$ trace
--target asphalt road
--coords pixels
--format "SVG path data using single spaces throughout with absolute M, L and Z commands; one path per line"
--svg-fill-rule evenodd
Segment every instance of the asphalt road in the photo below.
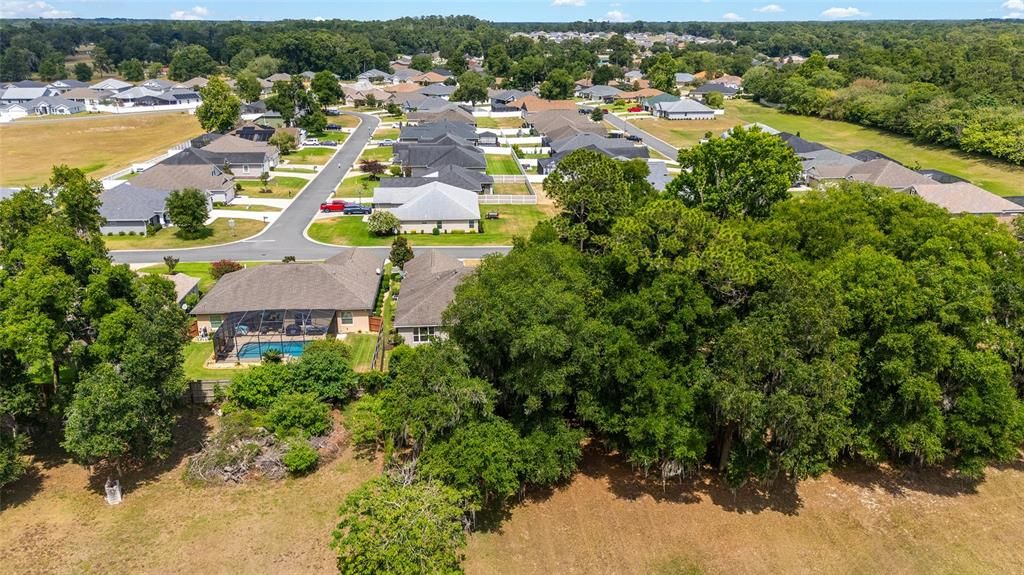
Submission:
M 629 134 L 638 136 L 642 138 L 644 144 L 660 153 L 668 158 L 675 160 L 678 155 L 678 149 L 661 140 L 641 129 L 634 124 L 626 121 L 612 114 L 606 114 L 604 119 L 617 128 Z
M 222 259 L 241 261 L 279 261 L 286 256 L 293 256 L 299 260 L 320 260 L 336 255 L 338 248 L 316 243 L 305 237 L 304 231 L 314 216 L 318 213 L 320 204 L 328 198 L 357 159 L 380 121 L 373 115 L 346 112 L 361 118 L 361 123 L 318 174 L 280 215 L 277 219 L 256 237 L 224 245 L 196 248 L 135 251 L 111 251 L 111 258 L 118 263 L 160 263 L 165 256 L 172 255 L 183 261 L 214 261 Z M 456 258 L 478 258 L 487 253 L 506 252 L 510 248 L 464 247 L 441 248 Z M 359 248 L 378 251 L 385 256 L 389 248 Z

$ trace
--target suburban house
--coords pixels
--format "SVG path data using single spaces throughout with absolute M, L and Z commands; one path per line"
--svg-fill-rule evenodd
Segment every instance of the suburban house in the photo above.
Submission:
M 198 90 L 206 86 L 210 82 L 207 78 L 199 76 L 190 79 L 184 82 L 176 84 L 171 87 L 175 88 L 184 89 Z
M 409 121 L 420 123 L 453 122 L 459 122 L 471 124 L 475 124 L 475 119 L 472 113 L 466 110 L 461 106 L 450 103 L 439 109 L 423 110 L 408 113 L 408 117 Z
M 195 316 L 200 333 L 213 337 L 215 361 L 259 361 L 266 350 L 272 348 L 293 356 L 301 354 L 302 347 L 308 342 L 345 334 L 371 331 L 370 322 L 379 289 L 382 260 L 371 251 L 348 248 L 322 263 L 295 263 L 269 264 L 247 268 L 224 275 L 191 312 Z
M 1024 214 L 1024 207 L 999 196 L 995 195 L 967 182 L 959 182 L 946 184 L 941 183 L 921 184 L 915 184 L 908 189 L 909 193 L 916 195 L 929 202 L 944 208 L 953 214 L 993 215 L 1002 220 L 1008 221 Z
M 907 190 L 914 186 L 934 184 L 935 182 L 926 176 L 913 171 L 893 161 L 882 159 L 878 159 L 867 162 L 860 162 L 850 165 L 825 165 L 816 167 L 813 172 L 809 173 L 812 182 L 825 182 L 839 180 L 859 181 L 890 188 L 899 191 Z
M 103 191 L 100 196 L 101 204 L 99 212 L 106 221 L 99 231 L 104 234 L 112 234 L 133 232 L 137 234 L 146 234 L 148 226 L 164 226 L 171 223 L 166 211 L 166 200 L 172 190 L 143 187 L 130 181 Z
M 131 83 L 113 78 L 109 78 L 100 81 L 88 87 L 94 90 L 108 90 L 112 92 L 119 92 L 135 87 Z
M 191 142 L 211 163 L 229 168 L 232 174 L 237 177 L 254 179 L 260 177 L 262 173 L 271 171 L 279 163 L 279 150 L 263 141 L 257 141 L 230 134 L 219 134 L 213 133 L 195 138 Z
M 538 160 L 538 174 L 550 174 L 564 157 L 577 150 L 587 149 L 599 152 L 612 158 L 625 160 L 638 158 L 649 159 L 649 151 L 647 147 L 642 145 L 635 145 L 631 141 L 620 138 L 607 138 L 589 133 L 583 133 L 559 140 L 550 142 L 551 157 Z
M 153 78 L 143 82 L 140 86 L 155 91 L 161 92 L 169 90 L 175 87 L 175 83 L 171 81 L 157 78 Z
M 155 165 L 135 175 L 130 182 L 135 186 L 172 191 L 187 188 L 196 188 L 205 192 L 213 202 L 229 203 L 235 198 L 235 187 L 234 178 L 225 172 L 222 165 L 211 162 L 208 155 L 195 148 L 186 148 Z
M 724 75 L 708 81 L 707 84 L 716 84 L 736 89 L 741 89 L 743 81 L 742 77 L 733 75 Z
M 708 93 L 720 93 L 726 99 L 730 99 L 734 98 L 740 89 L 721 84 L 713 83 L 708 82 L 692 91 L 688 94 L 703 99 Z
M 480 217 L 477 193 L 439 182 L 432 182 L 415 189 L 387 188 L 374 190 L 374 204 L 379 198 L 382 204 L 396 207 L 388 208 L 400 221 L 399 233 L 432 233 L 436 229 L 441 233 L 476 233 L 479 228 Z
M 403 267 L 402 296 L 396 308 L 393 323 L 396 330 L 407 345 L 414 346 L 428 342 L 433 337 L 442 337 L 442 313 L 455 298 L 455 288 L 472 272 L 461 261 L 446 254 L 440 250 L 432 249 L 421 252 Z
M 180 273 L 171 275 L 161 274 L 160 277 L 169 281 L 174 285 L 176 299 L 176 303 L 180 305 L 184 304 L 185 300 L 189 295 L 198 293 L 199 278 Z
M 33 87 L 26 87 L 12 86 L 7 88 L 0 93 L 0 104 L 7 104 L 26 103 L 31 101 L 51 94 L 56 92 L 45 86 Z
M 264 79 L 264 80 L 272 85 L 277 82 L 291 82 L 291 75 L 284 73 L 276 73 L 271 75 Z
M 392 78 L 392 75 L 377 69 L 372 69 L 361 73 L 356 77 L 357 81 L 372 83 L 381 83 L 390 82 Z
M 682 98 L 675 101 L 664 101 L 654 104 L 652 112 L 656 117 L 664 118 L 670 120 L 713 120 L 715 117 L 715 110 L 700 103 L 688 98 Z
M 475 143 L 478 139 L 476 130 L 471 123 L 458 121 L 441 120 L 441 121 L 416 125 L 407 125 L 401 128 L 398 142 L 425 142 L 436 141 L 446 136 L 454 136 L 468 142 Z
M 418 187 L 431 182 L 439 182 L 443 183 L 480 194 L 490 193 L 493 188 L 494 180 L 492 176 L 455 165 L 446 165 L 434 171 L 418 177 L 403 177 L 385 178 L 380 181 L 377 189 L 400 188 L 411 188 Z
M 85 105 L 80 102 L 69 100 L 60 96 L 44 96 L 35 99 L 23 104 L 27 109 L 29 114 L 40 115 L 67 115 L 74 114 L 86 111 Z
M 644 74 L 639 70 L 630 70 L 623 75 L 623 77 L 627 82 L 631 83 L 644 78 Z
M 622 91 L 617 88 L 605 85 L 597 85 L 590 87 L 581 89 L 576 93 L 577 97 L 581 97 L 590 100 L 599 100 L 609 102 L 619 98 Z
M 547 141 L 559 140 L 574 135 L 584 133 L 591 133 L 604 137 L 608 131 L 602 123 L 592 121 L 588 116 L 567 110 L 551 110 L 547 111 L 527 114 L 525 121 L 530 126 Z
M 655 105 L 664 102 L 675 102 L 680 100 L 680 97 L 672 94 L 662 93 L 662 94 L 644 98 L 641 99 L 641 105 L 644 110 L 653 114 Z
M 138 86 L 118 92 L 110 96 L 111 100 L 122 106 L 148 106 L 182 104 L 196 103 L 200 102 L 199 94 L 189 89 L 173 89 L 157 90 L 141 86 Z
M 394 146 L 395 162 L 402 166 L 404 173 L 408 176 L 422 176 L 435 172 L 444 167 L 451 165 L 457 166 L 465 169 L 485 173 L 487 165 L 485 156 L 482 151 L 475 147 L 450 143 L 413 143 L 415 144 L 399 145 Z M 440 141 L 448 141 L 452 139 L 447 136 Z
M 443 83 L 451 76 L 450 73 L 446 74 L 442 74 L 434 70 L 432 70 L 418 75 L 411 78 L 411 81 L 424 86 Z
M 85 87 L 83 88 L 74 88 L 63 93 L 61 97 L 65 99 L 81 103 L 89 110 L 95 110 L 97 106 L 110 98 L 115 93 L 109 90 L 98 90 Z
M 442 82 L 438 84 L 430 84 L 418 90 L 419 93 L 426 96 L 433 96 L 448 100 L 452 94 L 456 91 L 457 87 L 443 84 Z
M 570 110 L 576 112 L 577 106 L 573 100 L 546 100 L 534 95 L 530 94 L 515 100 L 509 104 L 509 107 L 518 109 L 524 113 L 539 112 L 554 110 Z
M 63 79 L 54 81 L 46 86 L 50 89 L 52 94 L 60 95 L 70 90 L 78 88 L 88 88 L 88 83 L 73 79 Z
M 516 109 L 510 107 L 510 104 L 517 99 L 527 95 L 529 93 L 518 90 L 511 89 L 507 90 L 488 90 L 488 95 L 492 111 L 512 111 Z
M 694 75 L 689 73 L 676 73 L 674 76 L 676 86 L 680 86 L 692 83 L 696 79 Z

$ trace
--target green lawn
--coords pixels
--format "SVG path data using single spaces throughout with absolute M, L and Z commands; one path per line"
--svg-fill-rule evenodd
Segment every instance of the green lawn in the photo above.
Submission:
M 254 204 L 233 204 L 229 205 L 224 205 L 215 208 L 220 209 L 240 211 L 261 212 L 277 212 L 282 211 L 281 208 L 270 206 Z
M 309 168 L 298 168 L 283 166 L 285 167 L 279 166 L 274 168 L 274 171 L 287 172 L 298 173 L 313 174 L 317 172 L 315 169 Z
M 377 334 L 348 334 L 344 341 L 350 346 L 352 354 L 351 360 L 352 368 L 357 371 L 369 371 L 377 338 Z
M 366 160 L 377 160 L 383 162 L 390 161 L 393 156 L 393 148 L 389 146 L 379 147 L 369 147 L 364 150 L 358 160 L 368 159 Z
M 676 147 L 694 146 L 709 130 L 716 137 L 722 132 L 738 125 L 760 122 L 779 130 L 795 133 L 808 140 L 816 141 L 845 153 L 868 149 L 878 151 L 911 168 L 925 168 L 941 170 L 968 180 L 991 192 L 1001 195 L 1020 195 L 1024 189 L 1024 168 L 981 155 L 970 154 L 950 148 L 916 143 L 909 138 L 887 132 L 850 123 L 790 114 L 745 100 L 728 100 L 726 104 L 726 115 L 710 121 L 637 120 L 634 124 Z
M 335 195 L 341 197 L 356 197 L 362 192 L 365 199 L 371 197 L 374 189 L 379 186 L 380 181 L 371 179 L 369 174 L 346 178 L 336 188 Z M 363 184 L 365 183 L 366 185 L 365 190 Z
M 516 162 L 511 156 L 495 155 L 486 155 L 487 168 L 486 173 L 490 175 L 518 175 L 521 173 Z
M 310 147 L 291 152 L 283 156 L 283 159 L 293 164 L 308 164 L 323 165 L 327 163 L 332 155 L 337 151 L 337 148 L 317 147 Z
M 198 278 L 200 280 L 198 288 L 204 293 L 210 290 L 216 282 L 210 274 L 211 262 L 179 262 L 175 268 L 175 272 Z M 161 264 L 141 268 L 137 271 L 144 273 L 166 274 L 167 270 L 166 266 Z M 270 262 L 245 261 L 240 263 L 246 267 L 250 267 L 262 265 Z
M 192 342 L 186 345 L 184 352 L 185 359 L 184 368 L 186 378 L 192 380 L 230 380 L 235 374 L 247 368 L 223 368 L 213 369 L 204 367 L 205 362 L 213 355 L 213 341 L 209 342 Z
M 372 138 L 375 139 L 381 139 L 379 140 L 388 139 L 397 140 L 400 135 L 400 130 L 396 128 L 379 128 L 374 131 Z
M 503 118 L 477 117 L 475 119 L 477 127 L 488 129 L 504 129 L 521 128 L 523 124 L 523 119 L 519 117 Z
M 500 218 L 496 220 L 484 220 L 482 224 L 484 233 L 458 233 L 434 235 L 430 234 L 411 234 L 405 235 L 413 246 L 462 246 L 485 245 L 510 245 L 514 236 L 528 236 L 536 224 L 547 216 L 535 205 L 488 205 L 480 207 L 482 215 L 490 210 L 500 212 Z M 308 235 L 315 240 L 326 243 L 348 246 L 390 246 L 395 236 L 375 236 L 369 232 L 361 216 L 339 216 L 320 220 L 310 226 Z
M 238 180 L 242 187 L 242 194 L 252 197 L 279 198 L 292 198 L 311 180 L 295 177 L 278 176 L 268 180 L 269 192 L 262 191 L 263 186 L 259 180 Z
M 212 234 L 204 238 L 193 240 L 186 240 L 179 238 L 175 233 L 179 230 L 174 227 L 164 228 L 155 234 L 147 236 L 107 236 L 103 238 L 109 250 L 118 250 L 169 249 L 208 246 L 236 241 L 254 235 L 262 230 L 266 224 L 261 221 L 241 218 L 235 219 L 235 228 L 231 231 L 225 218 L 218 218 L 209 226 L 212 230 Z
M 529 195 L 530 193 L 529 189 L 526 183 L 500 183 L 498 184 L 494 184 L 493 189 L 493 194 L 504 195 Z
M 327 131 L 319 135 L 315 136 L 317 138 L 321 141 L 333 141 L 338 143 L 339 145 L 345 141 L 346 141 L 349 135 L 348 133 L 339 131 Z

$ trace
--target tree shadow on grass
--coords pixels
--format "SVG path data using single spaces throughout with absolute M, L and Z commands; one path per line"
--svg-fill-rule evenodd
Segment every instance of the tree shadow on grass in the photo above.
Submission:
M 16 481 L 6 486 L 0 488 L 0 513 L 6 510 L 21 506 L 31 501 L 38 492 L 42 489 L 44 481 L 42 473 L 37 465 L 33 465 L 28 468 L 23 476 Z
M 173 449 L 165 460 L 146 463 L 123 471 L 119 479 L 123 495 L 127 496 L 131 492 L 152 482 L 162 475 L 174 469 L 188 457 L 200 451 L 211 430 L 207 417 L 210 413 L 209 407 L 191 406 L 181 411 L 173 433 Z M 95 466 L 90 476 L 89 483 L 90 489 L 105 497 L 105 483 L 109 477 L 117 477 L 117 473 L 113 468 L 105 466 Z
M 617 497 L 633 501 L 647 496 L 658 502 L 689 504 L 699 503 L 706 497 L 725 510 L 741 513 L 759 513 L 763 511 L 772 511 L 795 516 L 803 505 L 794 482 L 781 480 L 770 483 L 751 483 L 735 489 L 729 487 L 721 476 L 702 470 L 683 476 L 663 480 L 655 474 L 645 475 L 618 454 L 605 454 L 595 446 L 585 450 L 580 472 L 590 477 L 604 479 L 608 484 L 610 491 Z
M 199 240 L 208 238 L 213 235 L 214 231 L 210 226 L 203 226 L 202 228 L 194 231 L 188 232 L 180 228 L 174 232 L 174 236 L 180 240 L 191 241 Z
M 842 482 L 865 488 L 880 489 L 893 496 L 904 496 L 911 492 L 918 492 L 947 497 L 955 497 L 965 495 L 976 494 L 978 486 L 983 482 L 985 478 L 969 478 L 948 469 L 940 468 L 901 468 L 879 467 L 860 462 L 849 462 L 835 465 L 831 473 Z M 998 468 L 1024 470 L 1024 459 L 992 467 Z

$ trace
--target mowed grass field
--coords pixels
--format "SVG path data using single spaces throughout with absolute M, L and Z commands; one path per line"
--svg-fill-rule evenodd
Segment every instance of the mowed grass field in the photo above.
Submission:
M 970 154 L 950 148 L 915 143 L 911 139 L 884 131 L 849 123 L 789 114 L 745 100 L 726 101 L 726 115 L 710 121 L 673 121 L 658 119 L 632 120 L 635 125 L 676 147 L 689 147 L 697 144 L 708 130 L 716 137 L 737 125 L 759 122 L 779 130 L 798 134 L 805 139 L 819 142 L 844 153 L 850 153 L 865 149 L 878 151 L 913 169 L 938 169 L 963 178 L 993 193 L 1006 196 L 1024 194 L 1024 168 L 981 155 Z
M 83 169 L 90 177 L 99 178 L 166 152 L 170 148 L 202 133 L 195 116 L 179 113 L 100 115 L 42 122 L 16 122 L 0 125 L 0 186 L 16 187 L 26 185 L 39 185 L 48 181 L 52 165 L 66 164 L 71 167 Z
M 748 488 L 731 491 L 716 481 L 689 480 L 681 484 L 641 483 L 628 465 L 613 457 L 589 453 L 579 473 L 566 485 L 547 493 L 528 495 L 497 527 L 470 534 L 464 567 L 470 575 L 624 574 L 683 575 L 865 574 L 939 575 L 1020 573 L 1024 564 L 1024 462 L 987 471 L 987 479 L 977 486 L 920 472 L 902 478 L 872 470 L 845 470 L 801 483 L 793 490 L 781 484 L 767 497 Z M 6 574 L 125 573 L 284 573 L 295 575 L 336 572 L 335 558 L 329 544 L 338 506 L 356 486 L 380 472 L 376 462 L 353 457 L 351 447 L 308 477 L 235 486 L 191 487 L 182 478 L 184 456 L 195 451 L 218 422 L 204 410 L 187 411 L 177 434 L 179 449 L 165 465 L 124 478 L 125 502 L 110 508 L 102 499 L 102 478 L 90 478 L 88 470 L 54 451 L 39 459 L 32 474 L 7 489 L 0 518 L 0 558 Z
M 235 218 L 235 226 L 232 231 L 226 218 L 217 218 L 208 226 L 212 231 L 211 235 L 200 239 L 188 240 L 179 238 L 176 234 L 178 228 L 170 227 L 164 228 L 154 234 L 146 236 L 137 235 L 133 236 L 127 235 L 103 236 L 107 249 L 114 251 L 125 250 L 174 249 L 208 246 L 233 242 L 252 236 L 260 232 L 267 224 L 258 220 Z

